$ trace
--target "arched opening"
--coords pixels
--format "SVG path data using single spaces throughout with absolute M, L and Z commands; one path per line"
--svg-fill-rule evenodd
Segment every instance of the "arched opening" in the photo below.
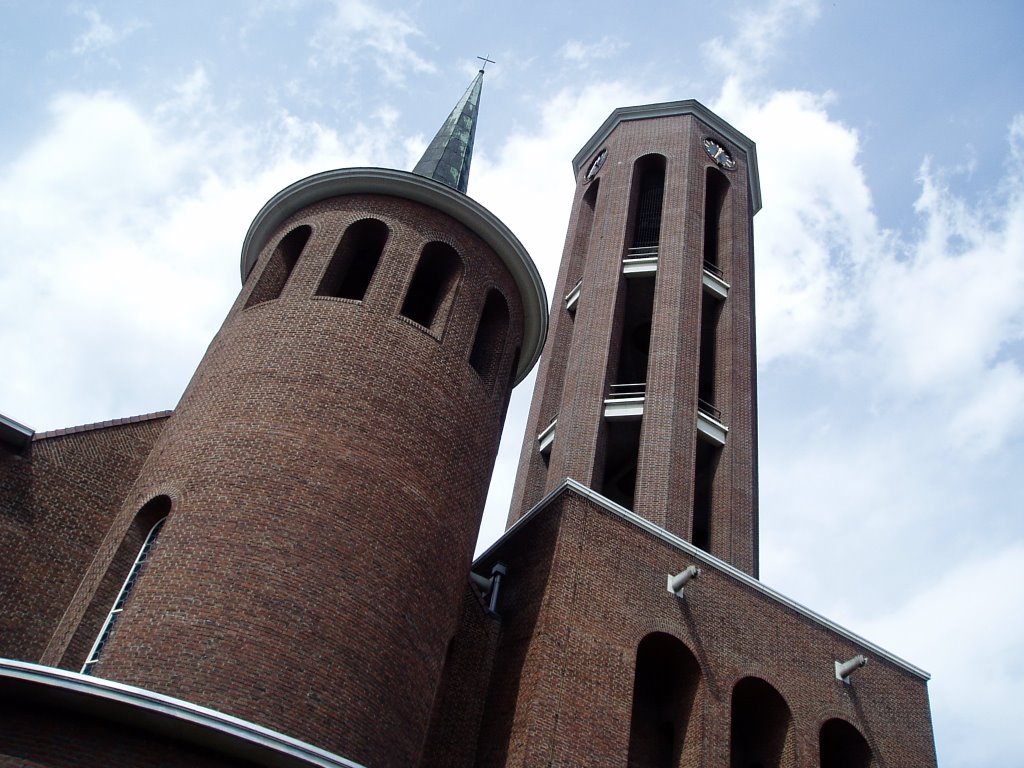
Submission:
M 595 179 L 584 194 L 576 218 L 576 226 L 572 250 L 569 260 L 566 283 L 565 307 L 570 317 L 575 318 L 582 287 L 582 279 L 592 231 L 600 180 Z
M 364 219 L 354 223 L 347 229 L 338 246 L 318 287 L 317 295 L 358 300 L 363 300 L 374 275 L 389 235 L 388 227 L 381 221 L 374 219 Z
M 631 250 L 642 248 L 655 248 L 659 245 L 666 164 L 664 156 L 653 154 L 644 156 L 637 160 L 634 166 L 633 187 L 632 233 Z
M 462 262 L 455 250 L 449 245 L 439 242 L 431 242 L 424 247 L 409 285 L 401 310 L 403 316 L 427 328 L 431 328 L 438 317 L 445 314 L 452 301 L 462 270 Z
M 279 297 L 312 233 L 312 228 L 308 225 L 300 225 L 283 237 L 271 255 L 246 303 L 247 308 Z
M 740 681 L 733 690 L 732 701 L 730 739 L 730 768 L 790 768 L 795 765 L 794 750 L 791 737 L 792 721 L 790 710 L 782 696 L 768 683 L 758 678 L 748 677 Z
M 723 174 L 713 167 L 708 167 L 706 174 L 706 179 L 704 213 L 704 241 L 703 256 L 705 267 L 716 274 L 721 275 L 721 262 L 720 255 L 722 214 L 729 186 L 729 182 Z
M 171 502 L 168 496 L 162 495 L 152 499 L 143 506 L 136 515 L 115 556 L 114 563 L 135 551 L 134 559 L 96 638 L 81 670 L 81 674 L 90 674 L 100 659 L 124 608 L 150 557 L 164 523 L 171 508 Z
M 469 359 L 471 365 L 489 389 L 493 386 L 501 365 L 509 324 L 509 312 L 506 300 L 500 292 L 492 288 L 487 295 L 477 328 Z
M 875 765 L 870 747 L 861 733 L 852 724 L 840 719 L 830 719 L 823 724 L 820 733 L 820 768 L 870 768 Z
M 692 716 L 700 679 L 700 668 L 694 656 L 681 641 L 665 633 L 651 633 L 643 639 L 637 649 L 628 761 L 629 768 L 679 768 L 698 765 L 700 739 L 695 725 L 700 721 Z

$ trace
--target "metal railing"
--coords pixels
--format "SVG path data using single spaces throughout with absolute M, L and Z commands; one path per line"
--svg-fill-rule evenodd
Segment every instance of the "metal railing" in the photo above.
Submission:
M 703 399 L 698 399 L 698 410 L 712 417 L 717 421 L 721 422 L 722 415 L 720 410 L 710 403 Z
M 720 267 L 706 259 L 703 262 L 703 269 L 713 275 L 721 279 L 724 279 L 724 274 Z
M 646 394 L 646 382 L 632 383 L 612 384 L 609 389 L 607 400 L 613 400 L 639 398 L 644 398 Z
M 625 260 L 657 258 L 659 254 L 659 245 L 647 246 L 632 247 L 627 249 Z

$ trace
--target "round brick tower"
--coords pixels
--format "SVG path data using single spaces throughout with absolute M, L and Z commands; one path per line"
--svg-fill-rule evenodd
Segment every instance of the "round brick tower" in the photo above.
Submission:
M 448 186 L 416 174 L 380 169 L 349 169 L 318 174 L 293 184 L 268 202 L 248 230 L 242 253 L 243 288 L 152 452 L 123 510 L 124 523 L 154 498 L 167 497 L 170 510 L 144 571 L 99 658 L 94 674 L 174 696 L 260 724 L 353 760 L 378 765 L 413 765 L 418 758 L 467 574 L 511 389 L 536 362 L 546 329 L 545 296 L 536 268 L 517 239 L 486 209 Z

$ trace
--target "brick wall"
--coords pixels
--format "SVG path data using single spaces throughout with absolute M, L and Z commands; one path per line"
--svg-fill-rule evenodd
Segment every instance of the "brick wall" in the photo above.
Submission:
M 703 574 L 687 586 L 683 600 L 666 591 L 666 576 L 696 561 L 693 557 L 568 490 L 475 566 L 483 571 L 494 561 L 515 563 L 502 589 L 501 626 L 477 766 L 582 766 L 625 765 L 627 761 L 636 651 L 643 638 L 656 631 L 678 638 L 697 659 L 701 677 L 689 727 L 699 732 L 700 765 L 728 766 L 733 689 L 750 676 L 768 682 L 782 697 L 793 715 L 781 766 L 818 766 L 819 730 L 828 719 L 839 718 L 853 725 L 868 741 L 879 766 L 917 768 L 936 765 L 926 683 L 922 679 L 714 567 L 703 563 Z M 834 678 L 834 662 L 864 652 L 871 660 L 848 687 Z
M 39 434 L 22 453 L 0 452 L 0 657 L 39 662 L 116 513 L 166 419 L 166 413 L 139 418 Z M 93 639 L 99 624 L 90 622 Z

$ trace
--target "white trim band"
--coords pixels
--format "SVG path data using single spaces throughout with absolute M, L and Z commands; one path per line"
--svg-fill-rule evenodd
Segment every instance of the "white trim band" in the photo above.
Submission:
M 132 686 L 45 666 L 7 659 L 0 659 L 0 698 L 10 697 L 13 688 L 19 700 L 37 699 L 49 706 L 82 712 L 94 717 L 171 735 L 177 739 L 272 768 L 365 768 L 359 764 L 307 743 L 253 723 L 185 701 Z

